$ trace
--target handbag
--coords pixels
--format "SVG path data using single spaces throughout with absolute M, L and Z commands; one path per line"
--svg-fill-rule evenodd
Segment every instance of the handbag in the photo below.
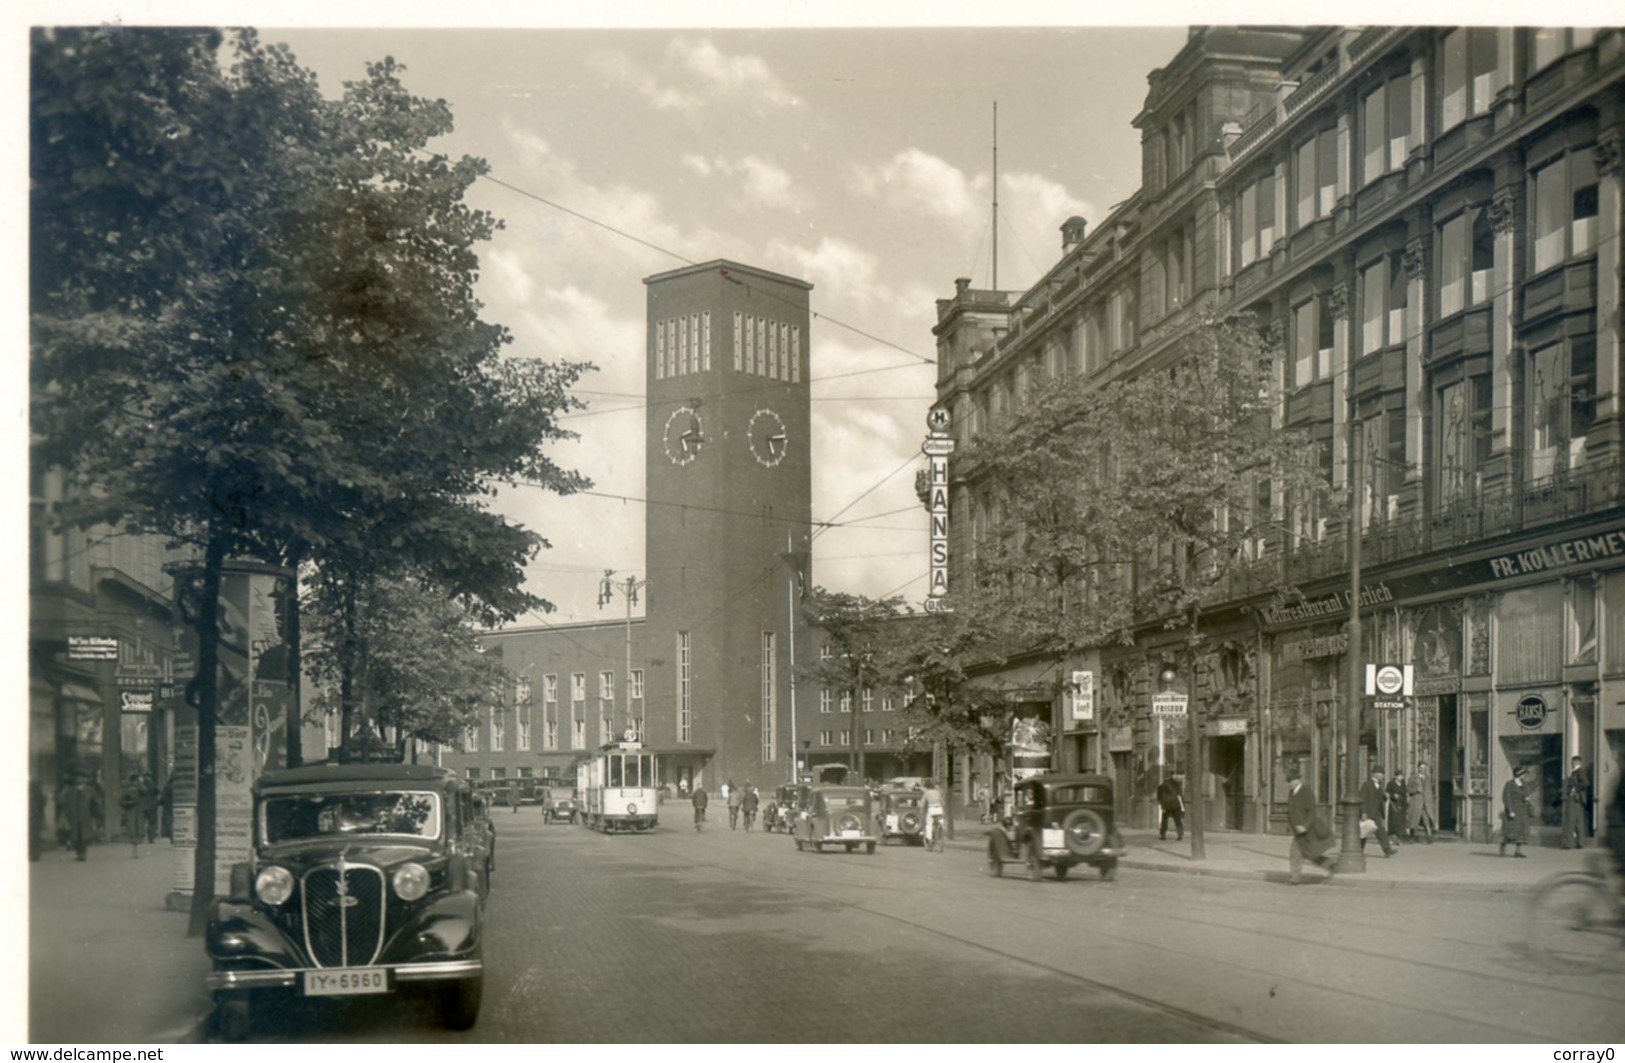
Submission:
M 1362 817 L 1360 821 L 1359 827 L 1360 839 L 1367 840 L 1374 838 L 1377 832 L 1377 825 L 1374 820 L 1368 817 Z

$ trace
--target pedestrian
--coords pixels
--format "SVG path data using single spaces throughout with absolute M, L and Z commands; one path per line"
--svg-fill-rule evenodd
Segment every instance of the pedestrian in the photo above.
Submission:
M 131 859 L 139 858 L 138 847 L 145 833 L 141 777 L 140 773 L 131 773 L 126 779 L 120 793 L 119 802 L 121 831 L 131 846 Z
M 508 802 L 511 808 L 511 812 L 516 814 L 519 808 L 521 795 L 521 789 L 519 783 L 516 781 L 510 784 L 508 791 Z
M 1502 791 L 1503 811 L 1503 835 L 1499 848 L 1499 855 L 1505 857 L 1508 844 L 1514 845 L 1514 858 L 1524 858 L 1523 845 L 1529 842 L 1531 825 L 1534 818 L 1534 803 L 1528 788 L 1527 777 L 1530 769 L 1525 765 L 1520 765 L 1514 769 L 1513 778 L 1506 783 Z
M 44 827 L 47 800 L 43 787 L 37 778 L 31 776 L 28 785 L 28 858 L 31 862 L 40 860 L 41 837 Z
M 744 817 L 745 831 L 752 832 L 754 821 L 759 807 L 760 797 L 758 789 L 747 781 L 742 799 L 741 807 Z
M 1408 790 L 1404 772 L 1400 770 L 1395 772 L 1393 777 L 1386 786 L 1386 791 L 1388 815 L 1386 827 L 1391 841 L 1396 845 L 1406 838 L 1408 830 Z
M 695 786 L 691 799 L 694 812 L 694 827 L 696 832 L 700 831 L 705 819 L 705 815 L 708 804 L 708 796 L 703 787 Z
M 1289 848 L 1289 885 L 1300 885 L 1303 860 L 1307 859 L 1331 874 L 1335 872 L 1335 859 L 1327 854 L 1334 841 L 1333 833 L 1318 811 L 1314 791 L 1303 782 L 1300 768 L 1293 764 L 1286 771 L 1289 788 L 1287 807 L 1287 821 L 1293 835 Z
M 1577 755 L 1571 758 L 1571 770 L 1565 781 L 1562 815 L 1562 848 L 1582 848 L 1585 835 L 1585 819 L 1591 791 L 1589 777 L 1583 766 L 1581 757 Z
M 1394 856 L 1395 848 L 1388 834 L 1387 795 L 1385 784 L 1385 773 L 1379 768 L 1373 767 L 1368 778 L 1360 787 L 1359 798 L 1361 807 L 1360 842 L 1362 853 L 1369 838 L 1376 837 L 1386 857 Z
M 730 780 L 725 785 L 725 797 L 731 830 L 736 830 L 738 825 L 738 818 L 743 796 L 739 789 Z
M 59 834 L 64 840 L 64 845 L 73 847 L 78 861 L 86 860 L 87 848 L 91 832 L 94 828 L 95 791 L 89 782 L 75 772 L 69 772 L 57 796 L 57 810 L 60 826 Z
M 1407 831 L 1414 838 L 1419 830 L 1428 844 L 1432 844 L 1434 831 L 1438 828 L 1434 809 L 1434 785 L 1428 764 L 1425 760 L 1418 763 L 1415 772 L 1411 775 L 1407 789 Z
M 173 809 L 174 805 L 173 792 L 174 775 L 170 774 L 158 796 L 158 804 L 160 816 L 160 832 L 163 837 L 173 840 Z
M 991 809 L 989 792 L 986 784 L 979 784 L 975 792 L 975 797 L 979 811 L 980 822 L 985 824 L 991 821 Z
M 142 798 L 142 819 L 149 844 L 155 844 L 158 832 L 158 808 L 159 794 L 151 772 L 143 772 L 141 776 Z
M 1166 840 L 1166 834 L 1170 820 L 1174 823 L 1177 833 L 1176 840 L 1183 840 L 1183 830 L 1184 805 L 1182 793 L 1182 784 L 1179 777 L 1171 775 L 1164 779 L 1156 789 L 1156 796 L 1161 809 L 1159 836 L 1161 840 Z

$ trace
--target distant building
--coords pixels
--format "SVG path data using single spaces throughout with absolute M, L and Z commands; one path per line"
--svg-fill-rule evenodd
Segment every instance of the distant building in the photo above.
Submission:
M 1215 652 L 1175 683 L 1205 707 L 1207 777 L 1186 787 L 1207 797 L 1210 824 L 1255 830 L 1283 820 L 1286 766 L 1300 764 L 1324 801 L 1338 793 L 1348 652 L 1367 662 L 1412 664 L 1415 688 L 1402 709 L 1371 715 L 1361 754 L 1403 771 L 1431 764 L 1442 826 L 1483 841 L 1496 829 L 1496 793 L 1518 763 L 1533 765 L 1548 819 L 1570 754 L 1593 766 L 1599 793 L 1611 792 L 1625 757 L 1625 538 L 1621 538 L 1621 135 L 1625 128 L 1625 35 L 1617 30 L 1417 27 L 1197 28 L 1167 67 L 1150 72 L 1150 91 L 1135 124 L 1142 134 L 1142 189 L 1091 228 L 1075 217 L 1063 224 L 1061 257 L 1026 292 L 977 290 L 965 279 L 938 305 L 939 403 L 949 408 L 961 447 L 1017 415 L 1035 377 L 1077 376 L 1104 382 L 1151 367 L 1205 306 L 1254 311 L 1285 337 L 1280 424 L 1309 428 L 1328 479 L 1346 482 L 1350 418 L 1363 424 L 1366 493 L 1358 508 L 1365 564 L 1363 646 L 1348 647 L 1346 530 L 1262 487 L 1256 502 L 1275 529 L 1250 546 L 1259 571 L 1285 571 L 1306 595 L 1303 604 L 1278 608 L 1242 580 L 1203 608 Z M 1148 705 L 1175 650 L 1170 634 L 1148 625 L 1132 647 L 1104 647 L 1080 660 L 1029 663 L 1025 710 L 1056 725 L 1055 765 L 1114 771 L 1125 807 L 1147 817 L 1158 774 L 1184 770 L 1184 735 L 1154 723 Z M 962 478 L 952 484 L 954 558 L 1002 528 L 992 485 Z M 1076 670 L 1092 675 L 1093 718 L 1072 719 L 1057 678 Z

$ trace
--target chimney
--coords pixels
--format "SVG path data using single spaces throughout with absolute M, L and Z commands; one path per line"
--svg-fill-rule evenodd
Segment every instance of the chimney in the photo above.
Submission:
M 1084 218 L 1077 216 L 1072 216 L 1060 228 L 1062 235 L 1062 250 L 1064 254 L 1084 241 L 1088 223 Z
M 956 298 L 962 298 L 967 295 L 971 282 L 971 278 L 956 278 L 954 282 Z

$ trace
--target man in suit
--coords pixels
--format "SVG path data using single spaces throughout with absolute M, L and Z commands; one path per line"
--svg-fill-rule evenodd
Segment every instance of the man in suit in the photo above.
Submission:
M 1166 834 L 1170 821 L 1175 825 L 1177 832 L 1177 840 L 1183 840 L 1184 805 L 1180 780 L 1177 776 L 1169 776 L 1156 788 L 1156 794 L 1161 810 L 1159 836 L 1161 840 L 1166 840 Z
M 1333 832 L 1318 813 L 1314 791 L 1303 783 L 1300 770 L 1295 764 L 1287 768 L 1289 791 L 1287 806 L 1287 818 L 1292 837 L 1289 849 L 1289 885 L 1300 885 L 1302 866 L 1305 859 L 1324 869 L 1330 874 L 1335 871 L 1335 857 L 1327 854 L 1334 841 Z
M 1368 819 L 1375 822 L 1374 835 L 1383 849 L 1385 857 L 1394 856 L 1395 849 L 1387 831 L 1387 806 L 1383 770 L 1373 767 L 1367 780 L 1362 784 L 1359 794 L 1362 821 Z M 1362 822 L 1361 839 L 1362 853 L 1366 844 L 1365 830 Z
M 1590 800 L 1590 782 L 1579 755 L 1571 757 L 1571 770 L 1565 781 L 1562 812 L 1562 847 L 1566 849 L 1582 847 L 1585 835 L 1586 810 Z

